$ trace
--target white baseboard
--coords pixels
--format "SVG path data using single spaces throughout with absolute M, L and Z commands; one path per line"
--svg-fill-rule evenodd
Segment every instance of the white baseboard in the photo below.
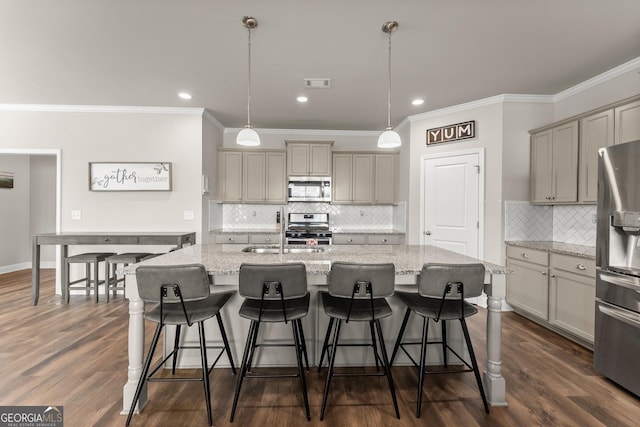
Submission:
M 31 268 L 31 262 L 26 262 L 22 263 L 4 266 L 0 266 L 0 274 L 18 271 Z

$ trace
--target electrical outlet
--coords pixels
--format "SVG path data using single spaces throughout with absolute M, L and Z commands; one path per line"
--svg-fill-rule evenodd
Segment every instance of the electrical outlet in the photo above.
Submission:
M 597 223 L 597 214 L 592 214 L 591 220 L 593 224 Z
M 189 210 L 190 211 L 184 211 L 184 220 L 193 220 L 194 218 L 194 212 Z
M 71 213 L 71 219 L 74 220 L 81 220 L 81 210 L 72 210 Z

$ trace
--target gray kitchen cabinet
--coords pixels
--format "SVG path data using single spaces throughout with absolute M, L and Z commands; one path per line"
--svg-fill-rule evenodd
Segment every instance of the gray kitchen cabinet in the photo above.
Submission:
M 242 151 L 221 151 L 217 152 L 218 156 L 217 186 L 218 190 L 217 199 L 222 202 L 229 202 L 238 203 L 242 202 L 243 184 L 243 155 Z
M 333 153 L 332 202 L 336 204 L 394 204 L 396 197 L 397 154 L 379 153 Z
M 620 144 L 632 141 L 640 140 L 640 101 L 636 101 L 615 108 L 614 112 L 615 116 L 615 144 Z
M 392 204 L 396 202 L 396 183 L 398 154 L 375 154 L 375 179 L 374 202 L 376 204 Z
M 354 234 L 346 233 L 334 233 L 332 240 L 332 244 L 341 245 L 362 245 L 366 244 L 375 245 L 397 245 L 402 243 L 402 236 L 399 234 L 380 233 L 362 234 L 358 233 Z
M 285 157 L 285 152 L 277 151 L 245 151 L 243 154 L 243 202 L 250 203 L 267 203 L 286 204 L 286 187 L 287 181 L 285 173 L 286 162 Z
M 601 148 L 614 145 L 614 110 L 610 109 L 580 119 L 579 157 L 578 201 L 585 203 L 596 203 L 597 199 L 598 151 Z
M 286 141 L 287 149 L 287 172 L 289 176 L 331 176 L 332 168 L 331 162 L 332 158 L 331 148 L 333 141 L 324 142 L 320 141 L 316 142 L 308 142 Z
M 218 195 L 217 200 L 228 203 L 263 203 L 286 204 L 286 155 L 284 151 L 266 151 L 218 150 Z
M 215 234 L 214 240 L 216 244 L 249 244 L 249 234 L 225 233 L 221 234 Z
M 566 255 L 551 253 L 550 257 L 549 302 L 549 322 L 554 325 L 587 341 L 592 344 L 594 340 L 595 314 L 595 281 L 596 274 L 595 261 Z
M 544 321 L 548 320 L 548 272 L 549 258 L 547 252 L 511 246 L 507 246 L 507 268 L 513 272 L 507 276 L 506 299 L 515 309 L 519 309 Z
M 535 133 L 531 135 L 531 203 L 540 204 L 577 203 L 578 171 L 578 119 L 558 126 Z

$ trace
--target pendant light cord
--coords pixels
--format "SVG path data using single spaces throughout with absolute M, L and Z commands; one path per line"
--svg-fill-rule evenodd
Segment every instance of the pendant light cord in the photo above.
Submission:
M 247 127 L 251 127 L 250 111 L 251 91 L 251 27 L 247 27 L 248 29 L 248 71 L 247 86 L 248 90 L 247 95 Z
M 390 122 L 391 114 L 391 31 L 389 31 L 388 36 L 388 116 L 387 131 L 392 129 Z

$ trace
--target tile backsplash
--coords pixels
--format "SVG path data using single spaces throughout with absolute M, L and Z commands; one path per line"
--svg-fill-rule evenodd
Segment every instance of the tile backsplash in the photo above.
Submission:
M 528 202 L 520 201 L 505 201 L 505 240 L 512 241 L 530 240 L 535 241 L 554 241 L 591 246 L 595 246 L 596 234 L 596 225 L 595 221 L 596 205 L 560 205 L 554 206 L 532 205 Z
M 339 205 L 327 203 L 290 203 L 284 206 L 285 214 L 310 212 L 317 213 L 329 213 L 330 225 L 333 229 L 355 229 L 392 230 L 405 231 L 405 215 L 406 207 L 404 203 L 392 206 L 350 205 Z M 266 229 L 275 227 L 276 214 L 283 205 L 233 204 L 222 204 L 211 201 L 209 212 L 209 229 Z

